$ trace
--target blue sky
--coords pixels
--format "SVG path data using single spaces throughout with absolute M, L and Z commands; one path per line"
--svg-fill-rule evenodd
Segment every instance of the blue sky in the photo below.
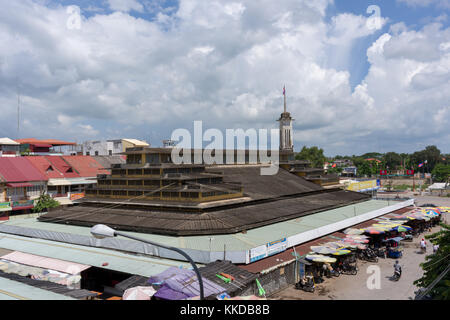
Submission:
M 450 30 L 449 26 L 450 0 L 389 0 L 373 1 L 351 0 L 283 0 L 279 1 L 219 0 L 210 1 L 192 0 L 169 1 L 159 0 L 69 0 L 27 0 L 16 2 L 1 0 L 0 39 L 9 45 L 0 49 L 0 106 L 3 116 L 0 120 L 0 136 L 68 139 L 76 141 L 123 138 L 141 138 L 158 147 L 177 128 L 192 129 L 194 120 L 202 120 L 205 128 L 218 128 L 224 132 L 228 128 L 275 128 L 283 104 L 282 87 L 287 86 L 288 108 L 295 118 L 294 148 L 299 151 L 303 145 L 322 147 L 327 155 L 393 151 L 412 152 L 434 143 L 444 152 L 450 153 Z M 69 28 L 67 6 L 81 7 L 82 20 L 79 28 Z M 367 13 L 367 7 L 377 5 L 381 12 L 380 28 L 370 28 L 372 13 Z M 17 133 L 17 86 L 21 92 L 21 131 Z

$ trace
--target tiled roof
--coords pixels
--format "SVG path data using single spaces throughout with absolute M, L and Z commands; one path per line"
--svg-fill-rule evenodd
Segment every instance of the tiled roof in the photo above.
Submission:
M 75 142 L 69 142 L 60 140 L 52 139 L 39 140 L 34 138 L 29 138 L 27 139 L 20 139 L 14 140 L 17 142 L 21 144 L 48 144 L 54 146 L 77 145 L 76 144 Z
M 46 157 L 40 156 L 27 156 L 26 159 L 44 175 L 51 179 L 64 178 L 64 174 L 58 170 L 56 166 L 55 166 L 46 159 Z
M 59 156 L 45 156 L 46 160 L 55 168 L 64 175 L 64 178 L 76 178 L 80 177 L 80 176 L 75 168 L 64 160 L 63 157 Z
M 78 172 L 79 176 L 84 177 L 95 177 L 99 174 L 109 174 L 110 172 L 103 167 L 100 163 L 90 156 L 63 156 L 62 158 L 74 168 Z

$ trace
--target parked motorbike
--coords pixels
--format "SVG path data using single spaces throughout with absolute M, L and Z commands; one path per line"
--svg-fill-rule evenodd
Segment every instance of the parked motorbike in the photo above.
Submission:
M 315 285 L 312 277 L 308 277 L 304 280 L 301 280 L 295 284 L 295 289 L 313 293 L 315 290 Z
M 345 263 L 343 264 L 342 264 L 339 271 L 340 271 L 340 273 L 348 275 L 356 275 L 357 273 L 357 269 L 356 265 L 352 265 Z
M 358 255 L 358 257 L 359 259 L 371 262 L 378 262 L 378 257 L 376 253 L 373 249 L 369 248 L 368 248 L 365 250 L 361 251 Z

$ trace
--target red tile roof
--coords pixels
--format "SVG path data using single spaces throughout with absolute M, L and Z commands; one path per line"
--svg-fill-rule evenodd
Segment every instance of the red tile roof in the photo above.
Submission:
M 20 139 L 14 140 L 17 142 L 21 144 L 46 144 L 54 146 L 77 145 L 76 144 L 75 142 L 69 142 L 60 140 L 52 139 L 39 140 L 34 138 L 29 138 L 27 139 Z
M 107 170 L 98 162 L 94 158 L 90 156 L 63 156 L 62 158 L 68 163 L 72 165 L 81 177 L 95 177 L 99 174 L 110 174 L 109 170 Z
M 44 175 L 35 167 L 24 157 L 18 157 L 6 158 L 0 157 L 0 176 L 4 181 L 9 182 L 18 182 L 41 181 L 46 181 L 49 179 Z
M 60 172 L 63 174 L 63 178 L 79 178 L 80 176 L 75 168 L 64 160 L 63 157 L 59 156 L 44 156 L 49 163 Z
M 46 157 L 42 156 L 27 156 L 26 159 L 28 159 L 34 167 L 36 167 L 41 173 L 42 174 L 46 176 L 50 179 L 64 178 L 65 176 L 63 173 L 58 170 L 56 166 L 49 162 Z

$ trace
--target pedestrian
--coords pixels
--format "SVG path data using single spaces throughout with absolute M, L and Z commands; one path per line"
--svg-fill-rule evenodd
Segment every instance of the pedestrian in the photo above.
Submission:
M 426 243 L 424 238 L 423 237 L 420 243 L 421 250 L 424 252 L 426 252 Z
M 434 244 L 433 247 L 433 253 L 437 253 L 438 249 L 439 249 L 439 245 L 438 244 Z

